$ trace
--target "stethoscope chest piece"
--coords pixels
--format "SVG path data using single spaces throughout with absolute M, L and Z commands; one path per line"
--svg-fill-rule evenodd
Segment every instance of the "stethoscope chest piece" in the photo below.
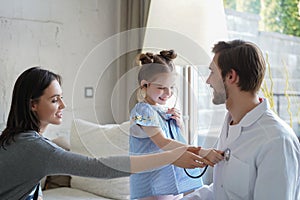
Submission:
M 224 157 L 225 161 L 229 161 L 231 155 L 231 151 L 228 147 L 227 149 L 225 149 L 224 153 Z

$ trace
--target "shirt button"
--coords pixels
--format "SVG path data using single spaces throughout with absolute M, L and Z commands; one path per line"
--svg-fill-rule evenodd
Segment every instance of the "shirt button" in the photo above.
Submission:
M 223 184 L 221 186 L 223 189 Z

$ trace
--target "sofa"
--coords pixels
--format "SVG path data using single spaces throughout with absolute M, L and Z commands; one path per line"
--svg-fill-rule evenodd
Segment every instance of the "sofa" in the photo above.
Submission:
M 44 181 L 44 188 L 43 195 L 44 200 L 79 200 L 114 199 L 130 199 L 129 188 L 129 177 L 125 177 L 112 179 L 101 179 L 72 176 L 49 176 Z M 100 125 L 79 119 L 75 119 L 72 123 L 70 133 L 70 151 L 93 157 L 102 157 L 114 155 L 121 155 L 119 154 L 127 155 L 129 147 L 128 140 L 129 122 L 125 122 L 121 124 L 114 124 Z M 68 149 L 66 142 L 56 140 L 55 143 Z M 55 185 L 58 187 L 48 187 L 48 185 Z M 58 181 L 65 181 L 63 183 Z M 65 182 L 69 180 L 69 183 Z
M 102 157 L 114 155 L 128 155 L 129 145 L 129 122 L 125 122 L 121 124 L 114 124 L 100 125 L 80 119 L 75 119 L 72 123 L 70 133 L 70 144 L 60 138 L 53 140 L 56 144 L 68 150 L 92 157 Z M 61 176 L 50 176 L 44 181 L 43 185 L 44 191 L 43 190 L 44 200 L 85 200 L 108 199 L 130 199 L 129 184 L 129 177 L 125 177 L 112 179 L 101 179 L 72 176 Z M 199 145 L 204 146 L 211 147 L 216 140 L 216 137 L 208 137 L 204 135 L 199 137 Z M 203 177 L 203 182 L 206 184 L 210 184 L 212 180 L 212 168 L 208 168 L 208 170 Z

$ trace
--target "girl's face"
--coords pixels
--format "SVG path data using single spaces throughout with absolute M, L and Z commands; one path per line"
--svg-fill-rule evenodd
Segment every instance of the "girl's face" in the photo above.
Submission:
M 173 95 L 173 91 L 175 86 L 176 76 L 176 74 L 172 73 L 162 73 L 157 75 L 153 82 L 147 82 L 146 85 L 147 85 L 146 90 L 146 96 L 145 98 L 147 102 L 153 105 L 159 104 L 161 105 L 165 105 L 168 99 Z
M 40 121 L 41 126 L 40 128 L 41 132 L 43 132 L 49 123 L 50 124 L 60 124 L 62 120 L 62 111 L 65 107 L 65 105 L 62 99 L 62 90 L 60 85 L 57 80 L 53 80 L 49 86 L 44 90 L 44 94 L 37 100 L 32 102 L 32 110 L 35 111 Z

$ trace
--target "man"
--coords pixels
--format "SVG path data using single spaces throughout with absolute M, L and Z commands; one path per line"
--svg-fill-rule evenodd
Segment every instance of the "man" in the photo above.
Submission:
M 229 199 L 258 200 L 293 200 L 300 199 L 299 189 L 300 185 L 300 146 L 297 137 L 291 128 L 273 112 L 270 109 L 266 99 L 259 98 L 257 94 L 259 90 L 265 74 L 265 62 L 261 52 L 258 47 L 251 43 L 239 40 L 235 40 L 228 42 L 220 42 L 215 45 L 213 49 L 214 57 L 209 67 L 211 72 L 206 82 L 214 89 L 213 96 L 213 104 L 225 104 L 228 111 L 218 143 L 217 149 L 223 150 L 228 153 L 224 160 L 218 163 L 214 168 L 213 184 L 205 186 L 186 196 L 182 199 L 205 199 L 225 200 Z

